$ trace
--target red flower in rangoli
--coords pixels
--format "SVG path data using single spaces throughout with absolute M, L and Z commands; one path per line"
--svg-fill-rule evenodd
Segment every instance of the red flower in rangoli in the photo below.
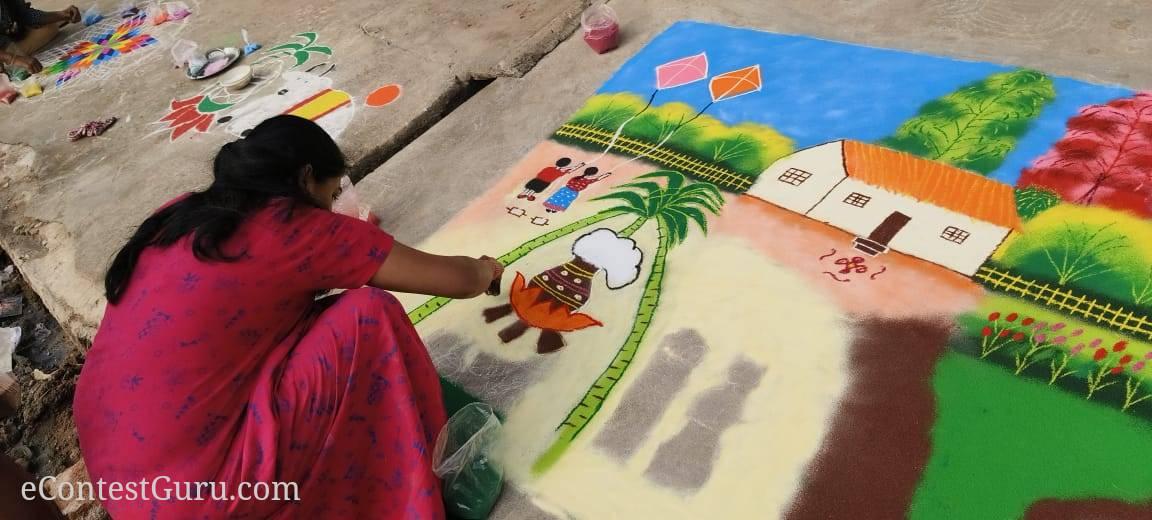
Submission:
M 186 100 L 173 100 L 170 104 L 171 112 L 159 121 L 167 123 L 172 132 L 170 137 L 171 141 L 177 139 L 189 131 L 194 130 L 201 133 L 206 132 L 214 121 L 214 115 L 200 112 L 197 107 L 204 96 L 200 95 Z
M 998 312 L 992 312 L 988 317 L 988 321 L 992 321 L 993 322 L 997 321 L 1000 317 L 1000 313 Z
M 1007 329 L 1001 331 L 998 335 L 998 337 L 1002 338 L 1007 337 L 1010 333 L 1011 335 L 1011 331 Z
M 1030 317 L 1026 317 L 1021 323 L 1022 325 L 1027 326 L 1031 325 L 1035 321 L 1034 319 Z
M 981 330 L 981 334 L 983 337 L 987 337 L 991 335 L 992 331 L 990 327 L 986 326 Z
M 1093 357 L 1094 361 L 1099 361 L 1103 359 L 1107 356 L 1107 350 L 1103 348 L 1098 348 L 1095 352 Z
M 1017 313 L 1013 312 L 1006 316 L 1006 321 L 1010 322 L 1014 322 L 1018 317 Z
M 1112 348 L 1113 352 L 1119 352 L 1123 351 L 1126 347 L 1127 345 L 1127 341 L 1118 341 L 1118 342 L 1114 344 Z
M 1020 332 L 1017 332 L 1013 337 L 1012 339 L 1016 341 L 1020 341 L 1024 339 L 1025 336 L 1026 335 Z
M 1120 363 L 1121 365 L 1125 365 L 1129 363 L 1133 359 L 1133 355 L 1125 355 L 1120 359 Z
M 1118 367 L 1111 368 L 1110 372 L 1113 374 L 1118 374 L 1122 372 L 1123 371 L 1123 367 Z

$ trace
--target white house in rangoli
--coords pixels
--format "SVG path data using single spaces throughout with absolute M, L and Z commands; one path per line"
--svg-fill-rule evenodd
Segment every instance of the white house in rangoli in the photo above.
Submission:
M 973 275 L 1011 231 L 1021 226 L 1011 186 L 965 170 L 882 147 L 849 140 L 841 140 L 803 149 L 777 161 L 762 174 L 746 194 L 855 234 L 854 247 L 868 255 L 877 255 L 891 249 L 935 263 L 969 276 Z

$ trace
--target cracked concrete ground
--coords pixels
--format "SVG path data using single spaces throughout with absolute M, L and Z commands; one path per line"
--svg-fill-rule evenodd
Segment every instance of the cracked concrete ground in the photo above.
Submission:
M 173 142 L 154 123 L 168 113 L 170 100 L 189 98 L 204 86 L 187 80 L 171 65 L 166 48 L 117 58 L 132 64 L 125 74 L 78 94 L 39 100 L 20 100 L 5 108 L 0 125 L 0 186 L 0 241 L 59 320 L 78 337 L 91 337 L 102 310 L 98 280 L 118 245 L 151 210 L 179 193 L 207 184 L 212 153 L 234 137 L 216 128 L 205 134 L 191 132 Z M 318 43 L 334 49 L 334 57 L 316 60 L 337 64 L 328 77 L 361 107 L 340 138 L 354 173 L 366 173 L 425 130 L 472 92 L 471 81 L 521 74 L 572 31 L 587 0 L 490 0 L 471 2 L 429 2 L 417 0 L 390 2 L 293 0 L 271 4 L 251 0 L 192 3 L 195 12 L 180 36 L 209 46 L 238 44 L 241 27 L 266 46 L 290 40 L 293 34 L 312 30 L 319 35 Z M 106 135 L 73 143 L 64 138 L 70 128 L 111 114 L 121 119 Z M 365 108 L 362 99 L 374 89 L 390 82 L 403 86 L 403 97 L 385 108 Z M 103 7 L 112 10 L 119 0 L 104 0 Z M 55 0 L 36 3 L 42 8 L 52 8 Z
M 302 31 L 316 31 L 336 53 L 335 85 L 360 99 L 380 84 L 399 83 L 406 89 L 399 102 L 381 109 L 362 108 L 340 140 L 362 180 L 359 190 L 383 217 L 385 227 L 405 242 L 418 243 L 480 193 L 578 107 L 624 61 L 673 21 L 695 19 L 897 49 L 1035 68 L 1050 73 L 1138 88 L 1152 88 L 1152 70 L 1145 65 L 1152 49 L 1152 3 L 1142 0 L 727 0 L 712 2 L 681 0 L 611 0 L 622 21 L 622 49 L 595 56 L 572 31 L 587 0 L 403 0 L 384 4 L 366 1 L 202 2 L 181 36 L 206 43 L 234 43 L 240 27 L 246 27 L 259 42 L 271 45 Z M 78 338 L 89 339 L 102 313 L 99 285 L 104 265 L 133 227 L 154 207 L 181 192 L 207 183 L 210 154 L 231 137 L 219 130 L 170 142 L 164 135 L 150 135 L 171 100 L 191 96 L 199 87 L 179 78 L 162 53 L 156 53 L 127 77 L 112 81 L 88 95 L 0 108 L 0 242 L 56 317 Z M 69 128 L 104 115 L 118 115 L 122 121 L 104 137 L 71 144 L 63 137 Z M 507 518 L 528 518 L 532 513 L 515 513 Z M 36 2 L 51 8 L 59 0 Z M 119 1 L 101 0 L 108 8 Z

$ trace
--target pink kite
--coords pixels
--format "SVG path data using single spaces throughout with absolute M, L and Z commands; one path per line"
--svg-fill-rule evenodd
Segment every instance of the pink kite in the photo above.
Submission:
M 761 74 L 759 64 L 732 71 L 713 77 L 709 85 L 713 102 L 724 100 L 759 91 L 762 84 Z
M 680 86 L 705 79 L 708 74 L 708 59 L 706 53 L 702 53 L 682 58 L 665 63 L 656 67 L 657 89 L 666 89 Z

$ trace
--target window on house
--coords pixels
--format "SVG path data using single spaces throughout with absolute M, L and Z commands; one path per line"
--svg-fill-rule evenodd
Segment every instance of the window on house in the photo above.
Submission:
M 796 186 L 801 184 L 810 178 L 812 174 L 806 171 L 795 168 L 788 168 L 778 179 L 779 181 Z
M 851 205 L 862 208 L 866 206 L 869 201 L 870 203 L 871 197 L 862 194 L 854 192 L 849 195 L 844 200 L 845 203 Z
M 970 235 L 969 232 L 953 226 L 949 226 L 944 229 L 940 236 L 944 239 L 961 245 Z

